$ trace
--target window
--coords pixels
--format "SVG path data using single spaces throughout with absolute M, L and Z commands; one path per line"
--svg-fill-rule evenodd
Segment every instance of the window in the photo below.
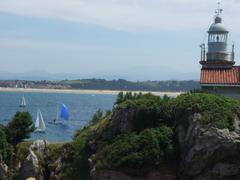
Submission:
M 227 42 L 227 34 L 209 34 L 209 42 Z

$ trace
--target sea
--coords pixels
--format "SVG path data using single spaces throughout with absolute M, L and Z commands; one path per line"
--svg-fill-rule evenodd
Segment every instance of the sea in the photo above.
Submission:
M 116 95 L 106 94 L 95 94 L 67 93 L 45 92 L 0 92 L 0 123 L 5 125 L 13 118 L 14 114 L 18 111 L 28 111 L 31 115 L 34 123 L 37 115 L 37 110 L 40 109 L 42 113 L 46 126 L 46 130 L 45 133 L 41 133 L 33 132 L 29 140 L 45 139 L 51 142 L 60 142 L 71 141 L 75 134 L 77 130 L 82 128 L 87 125 L 91 119 L 93 115 L 98 109 L 104 110 L 111 110 L 116 99 Z M 63 102 L 69 109 L 70 117 L 68 121 L 64 121 L 64 123 L 55 125 L 50 123 L 56 118 L 57 112 L 57 106 L 61 107 L 60 106 Z M 25 97 L 27 105 L 25 109 L 18 107 L 21 103 L 23 95 Z

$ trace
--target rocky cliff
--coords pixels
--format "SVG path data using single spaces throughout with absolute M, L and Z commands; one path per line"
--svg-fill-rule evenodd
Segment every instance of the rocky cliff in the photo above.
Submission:
M 176 99 L 162 98 L 150 95 L 145 95 L 125 101 L 115 106 L 112 113 L 93 124 L 79 131 L 72 142 L 58 146 L 41 141 L 34 142 L 21 159 L 18 177 L 25 179 L 31 177 L 38 179 L 78 179 L 83 180 L 87 179 L 100 180 L 170 180 L 178 179 L 191 180 L 215 180 L 240 179 L 240 142 L 239 123 L 240 102 L 220 96 L 216 96 L 207 94 L 193 94 L 182 95 Z M 7 168 L 1 161 L 0 166 L 0 178 L 5 177 Z

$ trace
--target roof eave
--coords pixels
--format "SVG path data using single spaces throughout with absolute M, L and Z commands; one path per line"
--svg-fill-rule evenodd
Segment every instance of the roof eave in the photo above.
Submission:
M 201 86 L 213 87 L 213 86 L 217 87 L 215 86 L 220 87 L 240 87 L 240 84 L 208 84 L 200 83 Z

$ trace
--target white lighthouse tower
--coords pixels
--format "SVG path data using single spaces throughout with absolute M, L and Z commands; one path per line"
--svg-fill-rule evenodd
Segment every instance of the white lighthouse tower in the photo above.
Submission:
M 210 27 L 208 31 L 208 45 L 207 52 L 206 54 L 205 44 L 200 45 L 201 49 L 201 58 L 200 63 L 202 66 L 202 68 L 215 68 L 213 69 L 220 68 L 231 68 L 235 64 L 234 59 L 234 45 L 232 45 L 232 49 L 230 53 L 230 51 L 228 51 L 228 38 L 229 32 L 225 26 L 222 21 L 221 15 L 223 10 L 220 7 L 220 3 L 218 3 L 218 9 L 216 10 L 216 14 L 214 18 L 214 21 Z

